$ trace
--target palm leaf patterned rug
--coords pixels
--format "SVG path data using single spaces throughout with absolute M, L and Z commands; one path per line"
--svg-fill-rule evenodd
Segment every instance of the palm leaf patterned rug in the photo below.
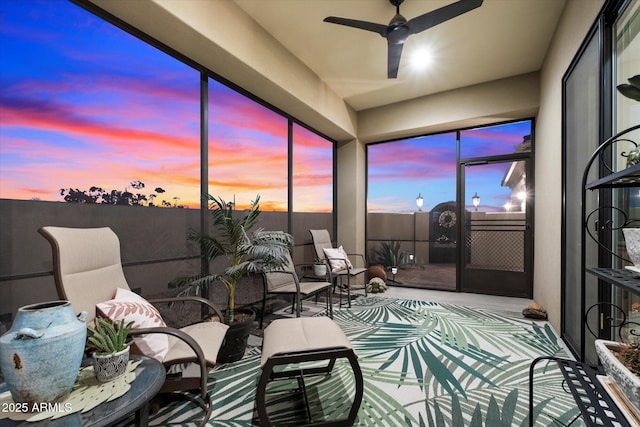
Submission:
M 334 309 L 334 319 L 349 338 L 358 356 L 364 379 L 364 394 L 355 426 L 527 426 L 529 422 L 528 395 L 528 379 L 530 362 L 540 355 L 568 357 L 557 336 L 548 323 L 523 318 L 520 314 L 423 301 L 385 298 L 379 296 L 357 297 L 350 308 Z M 209 426 L 245 426 L 260 425 L 254 407 L 255 389 L 260 373 L 260 347 L 249 349 L 241 361 L 219 367 L 210 373 L 210 386 L 214 407 Z M 538 363 L 535 374 L 535 407 L 533 415 L 535 426 L 557 426 L 570 424 L 580 413 L 572 398 L 563 387 L 562 377 L 554 363 Z M 354 391 L 353 377 L 348 362 L 339 360 L 331 376 L 310 378 L 306 383 L 313 419 L 337 419 L 345 417 L 349 410 Z M 305 407 L 294 382 L 278 381 L 268 387 L 268 410 L 274 425 L 299 425 L 305 422 Z M 195 425 L 202 413 L 191 404 L 179 403 L 164 407 L 151 417 L 151 425 Z M 584 425 L 579 418 L 572 426 Z

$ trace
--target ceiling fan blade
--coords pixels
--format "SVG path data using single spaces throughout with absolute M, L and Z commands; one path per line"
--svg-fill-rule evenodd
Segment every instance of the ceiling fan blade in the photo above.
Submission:
M 393 44 L 390 42 L 388 42 L 388 79 L 397 78 L 398 71 L 402 52 L 403 48 L 403 44 Z
M 387 25 L 373 23 L 365 21 L 356 20 L 352 19 L 329 16 L 322 21 L 327 22 L 346 26 L 364 30 L 379 33 L 382 37 L 386 37 L 388 29 Z
M 459 1 L 411 19 L 406 24 L 409 29 L 409 34 L 416 34 L 465 13 L 481 6 L 484 0 L 459 0 Z

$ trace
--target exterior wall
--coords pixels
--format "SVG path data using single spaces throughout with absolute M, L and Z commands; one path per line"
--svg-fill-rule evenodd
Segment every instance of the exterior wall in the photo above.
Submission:
M 52 253 L 50 245 L 37 231 L 40 227 L 49 225 L 72 227 L 111 227 L 120 239 L 122 261 L 129 286 L 133 289 L 139 289 L 143 296 L 151 296 L 173 291 L 167 286 L 172 279 L 197 274 L 200 270 L 199 247 L 186 239 L 187 231 L 199 229 L 199 210 L 100 205 L 83 205 L 57 202 L 24 201 L 0 199 L 0 331 L 5 327 L 18 308 L 28 304 L 59 299 L 52 274 Z M 294 253 L 294 264 L 309 263 L 313 261 L 313 249 L 308 231 L 310 227 L 332 229 L 332 214 L 314 213 L 296 213 L 294 217 L 296 246 Z M 246 279 L 244 284 L 238 287 L 236 299 L 239 305 L 250 304 L 262 300 L 262 283 L 258 280 Z M 277 212 L 262 212 L 259 227 L 274 230 L 287 230 L 287 213 Z M 226 305 L 227 291 L 221 284 L 212 288 L 211 299 L 222 308 Z M 211 263 L 210 272 L 218 272 L 225 266 L 224 259 Z
M 382 241 L 399 241 L 401 250 L 408 254 L 414 254 L 416 264 L 421 265 L 429 264 L 430 218 L 430 212 L 415 212 L 411 214 L 403 213 L 371 213 L 367 215 L 368 240 L 367 255 L 369 256 L 368 260 L 372 261 L 371 255 Z M 514 245 L 511 240 L 515 237 L 509 233 L 490 231 L 482 234 L 474 240 L 472 250 L 470 254 L 470 263 L 474 268 L 491 267 L 498 269 L 513 267 L 504 265 L 504 259 L 524 259 L 524 245 Z M 525 214 L 521 212 L 500 213 L 468 212 L 469 218 L 473 220 L 491 220 L 489 228 L 494 229 L 498 227 L 507 231 L 511 229 L 508 225 L 513 224 L 514 220 L 524 222 Z M 521 226 L 514 226 L 514 230 L 518 231 Z M 516 236 L 522 236 L 519 232 Z
M 338 144 L 337 157 L 337 174 L 336 172 L 338 194 L 337 199 L 337 235 L 332 237 L 338 244 L 344 246 L 346 253 L 365 253 L 365 239 L 366 187 L 366 156 L 364 144 L 356 140 Z M 361 276 L 357 278 L 362 282 Z
M 540 111 L 536 122 L 535 135 L 535 177 L 536 181 L 534 271 L 534 299 L 546 308 L 551 322 L 556 330 L 560 330 L 561 312 L 561 266 L 562 168 L 562 78 L 604 3 L 604 0 L 568 0 L 544 62 L 541 73 Z
M 115 206 L 107 205 L 82 205 L 54 202 L 0 200 L 0 254 L 0 315 L 13 314 L 22 305 L 58 299 L 52 272 L 52 253 L 50 245 L 37 231 L 41 226 L 97 227 L 110 226 L 120 238 L 122 262 L 135 265 L 124 269 L 130 288 L 139 288 L 144 296 L 166 291 L 168 282 L 177 276 L 194 274 L 200 270 L 197 246 L 186 241 L 187 229 L 199 227 L 199 214 L 197 210 Z
M 430 214 L 430 212 L 415 212 L 411 214 L 401 213 L 368 213 L 367 218 L 368 241 L 367 250 L 368 260 L 372 261 L 370 254 L 380 245 L 380 242 L 393 240 L 401 242 L 401 250 L 409 254 L 414 254 L 416 264 L 421 265 L 429 263 Z

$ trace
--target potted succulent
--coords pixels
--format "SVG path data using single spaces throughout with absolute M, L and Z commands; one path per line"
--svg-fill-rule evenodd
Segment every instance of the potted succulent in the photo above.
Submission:
M 640 411 L 640 341 L 633 341 L 627 344 L 619 342 L 603 340 L 595 340 L 596 351 L 606 373 L 618 387 L 639 413 Z
M 314 260 L 314 265 L 313 267 L 315 276 L 324 277 L 326 276 L 327 272 L 327 266 L 324 259 L 322 258 L 316 257 Z
M 198 243 L 209 260 L 212 261 L 223 256 L 229 262 L 222 273 L 201 275 L 177 279 L 172 282 L 172 286 L 183 286 L 181 293 L 194 293 L 207 296 L 209 286 L 214 283 L 222 283 L 228 291 L 228 299 L 225 315 L 225 321 L 230 327 L 227 331 L 227 335 L 218 356 L 218 361 L 225 363 L 239 360 L 243 356 L 254 315 L 243 323 L 247 316 L 238 314 L 235 305 L 236 288 L 241 278 L 270 269 L 282 269 L 287 263 L 286 254 L 291 252 L 293 245 L 293 238 L 290 234 L 280 231 L 265 231 L 258 228 L 249 235 L 246 233 L 257 224 L 261 212 L 259 206 L 260 195 L 251 203 L 249 209 L 241 214 L 237 212 L 234 216 L 234 204 L 226 202 L 221 198 L 208 195 L 213 219 L 214 235 L 205 234 L 195 231 L 189 231 L 187 238 Z
M 110 381 L 124 374 L 126 369 L 129 358 L 130 346 L 132 342 L 128 335 L 133 326 L 134 322 L 125 323 L 124 318 L 115 324 L 103 317 L 96 317 L 94 320 L 94 328 L 88 328 L 87 333 L 87 346 L 92 352 L 93 365 L 96 378 L 102 382 Z

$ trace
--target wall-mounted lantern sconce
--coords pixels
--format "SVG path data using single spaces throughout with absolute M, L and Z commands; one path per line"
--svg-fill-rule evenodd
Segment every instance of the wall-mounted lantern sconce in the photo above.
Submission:
M 416 203 L 419 209 L 418 210 L 418 211 L 422 211 L 422 209 L 421 209 L 423 205 L 424 200 L 420 192 L 418 196 L 416 199 Z
M 478 209 L 478 207 L 480 202 L 480 198 L 477 194 L 477 192 L 476 191 L 474 195 L 472 198 L 472 203 L 476 212 Z

